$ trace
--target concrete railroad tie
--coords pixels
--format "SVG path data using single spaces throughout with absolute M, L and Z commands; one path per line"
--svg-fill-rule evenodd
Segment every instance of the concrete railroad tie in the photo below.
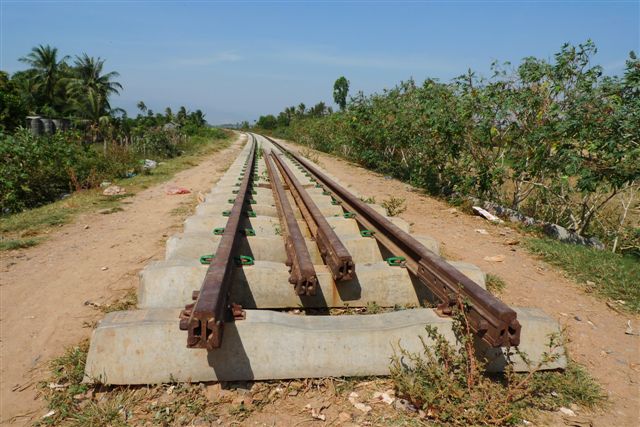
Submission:
M 242 218 L 239 229 L 253 229 L 255 236 L 241 237 L 238 253 L 252 256 L 256 262 L 252 266 L 233 267 L 230 302 L 242 304 L 247 319 L 225 323 L 222 346 L 212 351 L 186 348 L 186 333 L 178 328 L 180 309 L 192 302 L 192 292 L 199 290 L 208 267 L 200 263 L 199 256 L 215 253 L 221 236 L 213 234 L 212 230 L 225 227 L 227 220 L 223 213 L 231 208 L 239 176 L 250 148 L 249 143 L 184 225 L 184 232 L 171 236 L 167 241 L 165 261 L 152 261 L 140 274 L 137 310 L 108 313 L 93 333 L 85 373 L 85 380 L 99 380 L 106 384 L 148 384 L 172 381 L 227 381 L 339 376 L 388 375 L 389 359 L 400 346 L 412 352 L 422 352 L 420 336 L 425 336 L 425 325 L 432 325 L 453 342 L 452 321 L 429 308 L 415 308 L 378 314 L 329 316 L 297 315 L 271 309 L 346 307 L 366 307 L 373 304 L 383 307 L 428 307 L 434 296 L 404 268 L 390 265 L 384 260 L 391 256 L 374 238 L 361 236 L 357 221 L 343 216 L 344 210 L 289 161 L 285 159 L 351 255 L 356 265 L 356 278 L 336 284 L 293 199 L 289 196 L 317 274 L 318 288 L 315 296 L 297 296 L 288 280 L 289 270 L 277 211 L 271 189 L 266 187 L 264 158 L 258 160 L 257 185 L 250 208 L 256 216 Z M 547 349 L 548 335 L 559 332 L 559 324 L 539 309 L 514 308 L 522 327 L 520 350 L 524 351 L 535 366 Z M 478 352 L 490 360 L 489 371 L 504 369 L 506 349 L 490 348 L 478 340 Z M 486 275 L 475 265 L 457 261 L 448 262 L 484 289 Z M 439 254 L 439 242 L 428 236 L 413 236 L 432 252 Z M 544 369 L 566 368 L 566 358 L 561 348 L 560 358 Z M 399 218 L 388 218 L 404 231 L 410 232 L 410 225 Z M 514 368 L 523 372 L 531 369 L 516 355 Z M 261 139 L 262 149 L 273 147 L 267 140 Z M 372 204 L 372 208 L 384 215 L 382 206 Z

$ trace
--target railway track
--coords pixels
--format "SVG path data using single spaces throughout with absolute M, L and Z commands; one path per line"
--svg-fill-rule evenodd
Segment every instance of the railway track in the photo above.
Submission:
M 507 348 L 517 345 L 530 359 L 515 361 L 514 369 L 524 371 L 545 357 L 547 336 L 560 330 L 557 322 L 538 310 L 509 307 L 484 289 L 484 274 L 474 265 L 442 259 L 435 239 L 410 233 L 409 224 L 398 218 L 388 217 L 381 206 L 366 203 L 317 166 L 273 139 L 249 133 L 243 151 L 184 224 L 184 231 L 168 238 L 165 260 L 152 262 L 140 274 L 137 310 L 109 313 L 94 331 L 85 369 L 85 377 L 107 384 L 149 384 L 170 381 L 224 381 L 388 374 L 388 362 L 399 342 L 409 352 L 421 352 L 425 325 L 432 325 L 454 341 L 451 314 L 464 305 L 472 332 L 476 333 L 479 354 L 489 360 L 487 370 L 500 371 L 512 355 Z M 380 306 L 383 312 L 363 316 L 349 313 L 352 309 Z M 557 369 L 567 365 L 563 353 L 546 369 Z M 336 307 L 344 315 L 328 315 Z
M 223 323 L 229 318 L 242 319 L 242 310 L 238 304 L 227 302 L 232 282 L 230 273 L 233 263 L 245 255 L 233 254 L 242 238 L 239 227 L 242 214 L 251 216 L 251 199 L 256 177 L 258 156 L 265 165 L 268 177 L 266 184 L 272 191 L 283 233 L 283 243 L 287 256 L 287 265 L 290 269 L 289 281 L 298 295 L 315 295 L 318 278 L 289 198 L 294 200 L 315 243 L 337 286 L 354 277 L 356 266 L 348 250 L 328 222 L 305 187 L 287 163 L 285 156 L 308 178 L 308 183 L 332 198 L 332 202 L 345 208 L 344 218 L 356 218 L 363 237 L 372 237 L 393 256 L 386 259 L 389 264 L 408 269 L 413 278 L 429 289 L 439 300 L 438 310 L 448 316 L 463 301 L 467 304 L 470 327 L 477 336 L 492 347 L 515 346 L 519 345 L 521 328 L 515 311 L 428 249 L 422 244 L 326 175 L 302 156 L 289 151 L 271 138 L 264 138 L 266 147 L 257 148 L 257 136 L 250 134 L 252 147 L 245 163 L 245 167 L 238 178 L 239 186 L 219 245 L 199 291 L 194 292 L 195 303 L 187 305 L 181 316 L 181 328 L 188 331 L 187 346 L 191 348 L 206 348 L 210 350 L 221 347 Z

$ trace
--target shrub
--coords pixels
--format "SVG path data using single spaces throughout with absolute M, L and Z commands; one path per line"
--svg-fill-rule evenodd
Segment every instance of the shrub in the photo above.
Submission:
M 61 134 L 43 137 L 36 137 L 24 129 L 11 136 L 0 133 L 0 196 L 1 210 L 3 214 L 15 212 L 47 203 L 56 199 L 72 190 L 71 177 L 70 173 L 75 174 L 77 181 L 84 181 L 88 176 L 91 170 L 90 164 L 95 154 L 91 149 L 85 148 L 73 141 L 69 141 Z M 88 166 L 80 169 L 73 169 L 83 162 Z

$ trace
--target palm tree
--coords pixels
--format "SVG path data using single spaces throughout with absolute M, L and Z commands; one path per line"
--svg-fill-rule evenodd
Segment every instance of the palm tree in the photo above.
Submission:
M 72 75 L 67 85 L 69 94 L 72 96 L 72 101 L 73 109 L 78 116 L 89 121 L 92 128 L 97 129 L 100 123 L 104 124 L 108 119 L 113 111 L 109 102 L 109 97 L 114 94 L 118 94 L 122 87 L 120 83 L 112 80 L 120 75 L 116 72 L 109 72 L 103 74 L 104 60 L 100 58 L 95 58 L 84 54 L 81 56 L 77 56 L 75 60 Z
M 99 58 L 90 57 L 85 52 L 82 56 L 77 56 L 74 62 L 73 75 L 68 85 L 70 93 L 75 97 L 82 96 L 90 90 L 100 94 L 103 101 L 108 103 L 109 95 L 118 94 L 123 87 L 119 82 L 113 81 L 113 79 L 119 77 L 119 73 L 114 71 L 102 74 L 105 60 Z
M 58 60 L 58 49 L 50 46 L 39 45 L 33 48 L 29 54 L 19 59 L 20 61 L 28 64 L 35 72 L 33 76 L 33 89 L 36 93 L 36 97 L 46 106 L 50 108 L 54 108 L 60 104 L 56 98 L 56 94 L 63 79 L 62 70 L 66 64 L 67 55 Z
M 165 112 L 166 122 L 171 122 L 174 120 L 174 116 L 172 111 L 170 107 L 166 107 Z
M 147 110 L 148 109 L 146 105 L 143 101 L 139 101 L 137 104 L 137 108 L 143 113 L 145 113 Z

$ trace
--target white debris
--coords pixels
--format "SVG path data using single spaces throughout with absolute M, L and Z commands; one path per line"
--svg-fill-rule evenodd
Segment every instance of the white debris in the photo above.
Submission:
M 473 206 L 472 208 L 475 213 L 480 216 L 492 222 L 499 223 L 504 223 L 504 221 L 489 212 L 482 208 L 477 206 Z
M 574 411 L 568 408 L 564 407 L 560 407 L 559 410 L 562 414 L 572 417 L 575 417 L 576 415 Z
M 384 392 L 375 392 L 373 395 L 373 400 L 383 402 L 389 405 L 391 405 L 395 400 L 394 394 L 395 394 L 393 390 L 388 390 Z
M 110 196 L 126 194 L 126 189 L 122 187 L 116 185 L 112 185 L 108 187 L 103 191 L 103 195 Z
M 351 392 L 348 398 L 349 402 L 357 409 L 363 412 L 363 413 L 367 413 L 371 411 L 372 407 L 368 405 L 362 403 L 358 401 L 359 396 L 356 392 Z
M 496 255 L 494 256 L 485 256 L 484 259 L 485 261 L 494 262 L 502 262 L 505 260 L 505 256 L 503 255 Z
M 41 417 L 44 418 L 42 419 L 47 418 L 55 414 L 56 414 L 56 410 L 52 410 L 50 411 Z

